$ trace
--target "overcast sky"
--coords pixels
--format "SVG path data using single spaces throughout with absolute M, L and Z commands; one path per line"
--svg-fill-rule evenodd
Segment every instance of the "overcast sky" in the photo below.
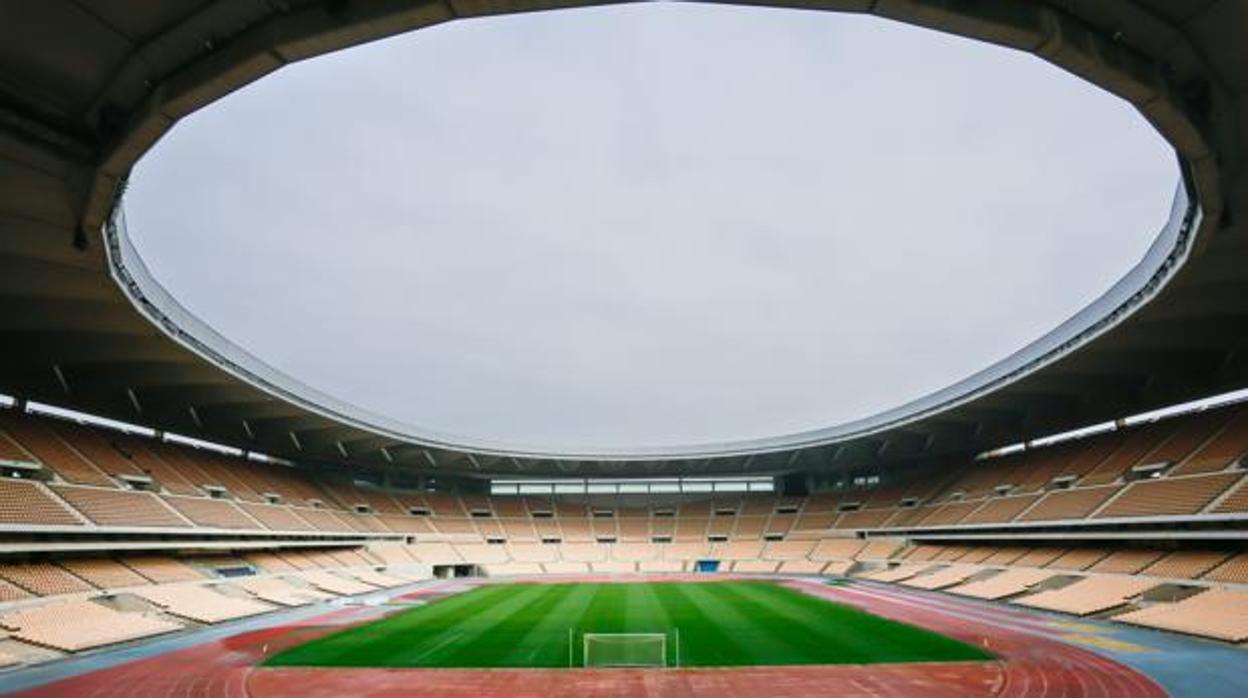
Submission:
M 455 22 L 287 67 L 183 121 L 139 163 L 126 204 L 131 233 L 153 273 L 187 308 L 266 362 L 341 399 L 428 430 L 537 447 L 673 445 L 770 436 L 829 426 L 884 410 L 953 382 L 1026 345 L 1100 294 L 1140 258 L 1166 217 L 1177 175 L 1173 152 L 1128 105 L 1028 55 L 885 21 L 849 15 L 675 4 L 649 4 Z

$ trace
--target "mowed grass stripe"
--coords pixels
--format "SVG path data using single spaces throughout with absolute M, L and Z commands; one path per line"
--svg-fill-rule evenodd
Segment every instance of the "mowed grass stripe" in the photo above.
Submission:
M 978 649 L 936 633 L 865 613 L 857 609 L 835 604 L 767 582 L 749 582 L 730 586 L 726 590 L 744 609 L 775 614 L 785 621 L 801 626 L 805 632 L 799 636 L 824 645 L 831 644 L 847 659 L 857 652 L 859 663 L 874 661 L 903 661 L 916 654 L 925 654 L 950 660 L 987 658 L 987 654 Z M 868 646 L 836 629 L 846 624 L 852 624 L 860 632 L 879 639 Z M 840 623 L 812 623 L 813 618 L 822 616 L 825 611 L 847 619 Z
M 451 640 L 446 646 L 418 654 L 415 659 L 423 665 L 430 664 L 456 665 L 465 662 L 479 663 L 491 666 L 522 666 L 510 662 L 518 643 L 533 630 L 538 620 L 549 616 L 550 611 L 568 598 L 563 590 L 532 584 L 512 602 L 501 603 L 483 613 L 480 617 L 460 625 L 461 632 L 453 634 Z M 540 648 L 548 651 L 552 649 L 543 637 Z
M 487 586 L 331 635 L 279 653 L 265 663 L 276 666 L 446 667 L 567 667 L 570 628 L 573 632 L 573 666 L 582 666 L 582 637 L 585 632 L 622 633 L 662 632 L 668 634 L 668 663 L 675 659 L 675 628 L 680 628 L 681 666 L 721 666 L 979 660 L 990 656 L 969 645 L 900 623 L 893 622 L 764 581 L 729 581 L 701 583 L 677 582 L 608 584 L 508 584 Z
M 726 664 L 807 664 L 809 659 L 800 646 L 790 640 L 787 632 L 777 626 L 770 614 L 754 615 L 743 612 L 728 595 L 729 583 L 691 585 L 687 588 L 675 587 L 677 591 L 684 594 L 700 610 L 710 626 L 710 637 L 717 635 L 729 641 L 718 650 L 726 655 L 719 660 Z M 705 665 L 706 660 L 702 655 L 708 646 L 685 639 L 682 658 L 687 665 Z M 735 650 L 730 654 L 725 653 L 729 649 Z

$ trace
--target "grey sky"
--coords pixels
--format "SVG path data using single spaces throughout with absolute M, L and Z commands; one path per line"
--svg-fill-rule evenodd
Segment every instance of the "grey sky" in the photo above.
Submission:
M 202 319 L 273 366 L 349 402 L 437 431 L 532 446 L 658 446 L 777 435 L 835 424 L 885 409 L 951 383 L 1020 348 L 1097 296 L 1139 259 L 1165 219 L 1177 174 L 1172 153 L 1129 106 L 1030 56 L 906 26 L 858 16 L 677 4 L 651 4 L 456 22 L 288 67 L 185 120 L 138 165 L 127 204 L 131 233 L 157 279 Z

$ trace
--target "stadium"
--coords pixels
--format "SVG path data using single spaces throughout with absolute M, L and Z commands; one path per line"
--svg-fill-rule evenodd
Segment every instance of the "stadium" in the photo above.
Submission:
M 1234 0 L 829 0 L 730 4 L 873 16 L 1030 55 L 1128 104 L 1175 153 L 1181 178 L 1144 256 L 1093 302 L 1011 355 L 924 396 L 859 419 L 786 434 L 674 445 L 550 447 L 452 435 L 338 399 L 265 362 L 181 304 L 135 246 L 123 207 L 133 169 L 179 122 L 296 63 L 447 23 L 608 3 L 561 0 L 172 0 L 156 3 L 82 0 L 0 1 L 0 517 L 0 693 L 35 698 L 58 696 L 737 696 L 1248 696 L 1244 643 L 1248 641 L 1248 190 L 1248 2 Z

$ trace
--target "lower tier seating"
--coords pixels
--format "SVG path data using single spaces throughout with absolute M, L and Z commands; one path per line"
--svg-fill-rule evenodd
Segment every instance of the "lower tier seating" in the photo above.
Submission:
M 972 581 L 947 589 L 950 593 L 988 600 L 1004 599 L 1026 593 L 1033 587 L 1053 577 L 1054 572 L 1042 569 L 1019 568 L 1006 570 L 986 579 Z
M 259 614 L 272 610 L 271 606 L 257 601 L 230 597 L 213 591 L 205 586 L 190 584 L 181 585 L 162 585 L 136 589 L 132 592 L 176 616 L 203 623 L 215 623 Z
M 1113 620 L 1149 627 L 1219 639 L 1231 642 L 1242 642 L 1248 640 L 1248 592 L 1211 589 L 1174 603 L 1158 603 L 1139 610 L 1115 616 Z
M 11 631 L 13 637 L 38 646 L 64 651 L 72 652 L 164 633 L 181 629 L 180 625 L 140 614 L 118 612 L 88 600 L 68 600 L 31 607 L 0 615 L 0 626 Z

